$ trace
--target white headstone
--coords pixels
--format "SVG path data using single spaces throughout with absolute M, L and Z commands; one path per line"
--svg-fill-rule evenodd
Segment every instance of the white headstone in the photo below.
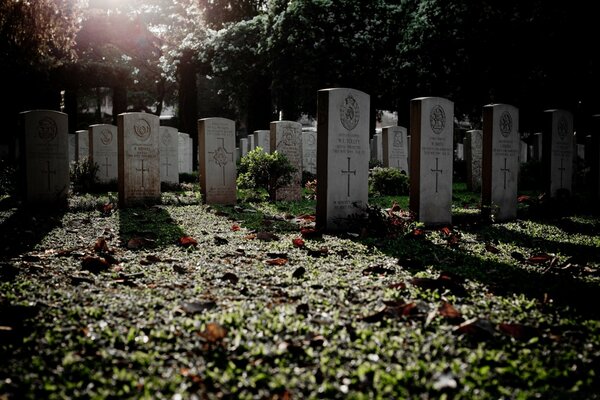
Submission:
M 124 207 L 132 205 L 148 203 L 155 203 L 160 201 L 160 168 L 159 145 L 159 117 L 149 113 L 134 112 L 118 114 L 118 143 L 119 171 L 118 175 L 119 187 L 119 204 Z
M 258 130 L 254 132 L 255 139 L 255 143 L 256 147 L 261 147 L 265 153 L 269 153 L 270 151 L 270 130 Z
M 394 168 L 403 171 L 408 175 L 409 171 L 408 164 L 408 144 L 407 131 L 406 127 L 396 126 L 383 127 L 381 136 L 383 151 L 383 167 Z
M 383 163 L 383 148 L 382 133 L 376 133 L 373 137 L 373 144 L 376 158 L 374 159 L 376 160 Z
M 186 168 L 186 172 L 191 173 L 193 173 L 194 169 L 193 168 L 193 138 L 189 135 L 188 134 L 187 141 L 187 149 L 186 147 L 187 153 L 187 159 L 186 157 L 187 163 Z
M 566 191 L 570 193 L 572 189 L 573 155 L 573 115 L 569 111 L 563 110 L 546 110 L 544 113 L 545 124 L 544 122 L 543 140 L 542 163 L 544 172 L 546 189 L 551 196 L 556 196 L 558 191 Z
M 318 173 L 317 172 L 316 159 L 317 161 L 317 134 L 316 129 L 310 128 L 303 128 L 302 134 L 302 138 L 303 166 L 304 171 L 314 174 Z
M 106 124 L 98 124 L 89 126 L 90 144 L 90 152 L 92 159 L 99 167 L 97 177 L 100 182 L 106 183 L 118 180 L 118 159 L 117 126 Z
M 77 135 L 75 134 L 68 134 L 68 145 L 69 159 L 69 163 L 75 162 L 76 161 L 78 156 L 77 145 Z
M 585 160 L 585 145 L 583 144 L 577 144 L 577 155 L 580 159 Z
M 290 163 L 296 169 L 289 184 L 277 190 L 276 195 L 276 200 L 291 201 L 299 201 L 302 197 L 302 188 L 301 184 L 302 178 L 302 159 L 303 155 L 302 148 L 302 126 L 300 123 L 291 121 L 275 121 L 270 123 L 270 136 L 271 154 L 275 151 L 286 156 Z
M 189 135 L 185 133 L 179 132 L 178 135 L 178 167 L 179 173 L 187 173 L 191 172 L 188 167 L 189 165 L 188 159 L 189 155 L 189 148 L 188 150 L 189 142 Z
M 452 221 L 451 209 L 452 197 L 453 153 L 453 134 L 454 104 L 447 99 L 434 97 L 424 97 L 411 100 L 410 116 L 411 120 L 411 157 L 410 208 L 420 221 L 427 225 L 448 224 Z
M 363 213 L 368 200 L 370 98 L 368 94 L 349 88 L 322 89 L 318 93 L 317 177 L 317 211 L 316 222 L 318 227 L 333 230 L 339 230 L 351 227 L 356 228 L 348 218 L 350 215 Z
M 239 145 L 241 152 L 241 157 L 245 157 L 247 155 L 248 151 L 248 139 L 246 138 L 241 138 L 239 144 Z
M 252 134 L 250 135 L 248 135 L 248 141 L 249 151 L 254 150 L 256 146 L 255 136 Z
M 209 204 L 236 204 L 236 178 L 235 147 L 235 121 L 223 118 L 206 118 L 198 121 L 198 131 L 199 145 L 198 150 L 200 157 L 199 170 L 201 190 L 204 203 Z
M 77 144 L 77 161 L 83 161 L 90 158 L 90 151 L 89 132 L 88 130 L 76 130 Z
M 22 128 L 21 137 L 21 148 L 24 156 L 25 196 L 27 203 L 65 203 L 67 198 L 69 189 L 68 121 L 67 114 L 49 110 L 34 110 L 21 113 Z
M 515 106 L 503 104 L 484 105 L 483 112 L 483 129 L 482 182 L 482 203 L 483 211 L 487 216 L 491 212 L 496 221 L 506 221 L 517 217 L 517 187 L 519 168 L 520 139 L 519 134 L 519 111 Z
M 466 174 L 467 176 L 467 189 L 471 191 L 478 192 L 481 190 L 482 176 L 482 158 L 483 132 L 480 130 L 471 130 L 466 132 L 465 143 Z
M 179 184 L 179 166 L 178 162 L 179 158 L 179 137 L 177 128 L 171 127 L 161 126 L 159 131 L 160 139 L 160 143 L 159 147 L 160 153 L 160 176 L 161 182 L 165 182 L 175 184 Z
M 457 143 L 456 148 L 456 156 L 457 160 L 464 160 L 464 147 L 463 143 Z
M 528 160 L 528 146 L 526 142 L 522 140 L 520 140 L 520 157 L 519 159 L 520 163 L 526 163 Z

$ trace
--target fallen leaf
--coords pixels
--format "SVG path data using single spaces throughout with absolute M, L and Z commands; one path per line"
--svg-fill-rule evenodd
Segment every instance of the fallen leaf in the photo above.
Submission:
M 417 228 L 415 229 L 414 229 L 406 235 L 407 238 L 411 238 L 420 239 L 425 237 L 425 232 L 423 229 Z
M 301 228 L 300 232 L 302 237 L 307 239 L 309 238 L 313 238 L 318 237 L 322 234 L 314 228 Z
M 94 251 L 97 252 L 107 252 L 109 251 L 108 246 L 106 240 L 102 237 L 101 237 L 97 239 L 94 245 Z
M 515 251 L 511 253 L 511 256 L 516 260 L 521 262 L 526 260 L 523 254 Z
M 371 323 L 381 321 L 385 318 L 391 318 L 406 317 L 412 314 L 417 314 L 417 307 L 416 303 L 412 302 L 408 303 L 398 302 L 389 302 L 385 306 L 378 311 L 371 315 L 362 318 L 363 321 Z
M 227 333 L 226 329 L 217 323 L 213 322 L 208 323 L 204 331 L 199 333 L 199 336 L 203 337 L 204 339 L 210 343 L 215 343 L 225 338 Z
M 473 318 L 462 323 L 455 329 L 455 333 L 467 335 L 475 339 L 481 340 L 488 339 L 494 336 L 495 332 L 496 332 L 493 324 L 487 319 Z
M 541 253 L 532 256 L 527 259 L 527 262 L 531 264 L 541 264 L 551 260 L 553 257 L 545 253 Z
M 189 247 L 191 246 L 195 247 L 199 244 L 198 243 L 193 237 L 189 236 L 183 236 L 178 239 L 178 244 L 181 246 L 185 247 Z
M 257 235 L 255 234 L 251 234 L 244 236 L 244 239 L 249 240 L 253 240 L 257 238 Z
M 216 245 L 225 245 L 229 243 L 228 240 L 219 236 L 215 236 L 214 239 L 215 246 Z
M 389 283 L 388 288 L 395 289 L 399 290 L 404 289 L 406 288 L 406 284 L 403 282 L 400 282 L 396 283 L 390 284 Z
M 302 278 L 305 274 L 306 273 L 306 269 L 304 267 L 300 266 L 292 273 L 292 277 L 298 279 L 298 278 Z
M 241 229 L 239 225 L 235 224 L 234 224 L 231 226 L 231 230 L 235 232 L 235 231 L 239 231 Z
M 221 278 L 222 280 L 227 281 L 228 281 L 234 285 L 236 285 L 239 281 L 239 279 L 237 275 L 231 272 L 226 272 Z
M 88 255 L 83 258 L 81 264 L 83 269 L 87 270 L 93 273 L 98 273 L 104 271 L 109 267 L 109 264 L 104 257 L 90 256 Z
M 261 231 L 256 234 L 256 238 L 263 241 L 275 241 L 279 240 L 279 237 L 271 232 Z
M 316 250 L 310 249 L 308 249 L 307 253 L 309 256 L 317 258 L 322 257 L 326 257 L 328 254 L 328 248 L 324 247 Z
M 519 195 L 517 199 L 518 203 L 524 203 L 529 201 L 530 199 L 530 197 L 526 195 L 521 195 L 520 197 Z
M 161 261 L 160 257 L 157 256 L 152 254 L 150 254 L 146 256 L 146 260 L 151 263 L 161 262 L 159 261 Z
M 276 265 L 280 266 L 285 264 L 289 261 L 285 258 L 275 258 L 273 259 L 264 260 L 267 265 Z
M 498 325 L 500 331 L 518 340 L 524 340 L 526 341 L 534 337 L 539 336 L 540 332 L 537 328 L 525 325 L 520 324 L 506 323 L 502 323 Z
M 459 244 L 460 240 L 460 236 L 456 234 L 452 234 L 448 236 L 447 241 L 448 245 L 451 246 L 456 246 Z
M 462 317 L 461 313 L 449 303 L 444 301 L 440 307 L 438 309 L 439 314 L 443 317 L 449 320 L 458 322 L 458 320 L 463 320 Z
M 444 227 L 439 230 L 445 235 L 448 236 L 452 234 L 452 232 L 450 228 L 448 227 Z
M 294 247 L 301 248 L 305 246 L 305 243 L 303 239 L 301 238 L 294 238 L 292 241 Z
M 485 247 L 486 251 L 487 251 L 493 254 L 499 254 L 500 252 L 500 250 L 494 246 L 490 244 L 486 244 Z
M 266 253 L 267 257 L 274 259 L 275 258 L 288 258 L 288 254 L 284 252 L 268 252 Z
M 151 242 L 147 239 L 142 237 L 137 236 L 128 240 L 126 247 L 131 250 L 135 250 L 143 248 L 143 247 L 147 247 Z

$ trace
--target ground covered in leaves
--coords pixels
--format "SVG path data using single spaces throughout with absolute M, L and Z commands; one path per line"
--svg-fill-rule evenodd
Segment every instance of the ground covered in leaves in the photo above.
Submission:
M 163 194 L 163 204 L 147 208 L 117 209 L 113 195 L 73 197 L 66 211 L 50 214 L 25 210 L 5 200 L 0 211 L 0 398 L 225 398 L 246 399 L 361 398 L 598 398 L 600 391 L 600 218 L 584 214 L 538 215 L 523 207 L 519 220 L 508 223 L 482 223 L 468 193 L 455 202 L 455 225 L 427 230 L 414 223 L 398 205 L 384 211 L 369 209 L 369 220 L 356 221 L 357 231 L 323 235 L 313 229 L 314 200 L 295 204 L 248 203 L 233 207 L 212 207 L 199 204 L 196 191 Z M 383 205 L 406 204 L 406 198 L 377 200 Z

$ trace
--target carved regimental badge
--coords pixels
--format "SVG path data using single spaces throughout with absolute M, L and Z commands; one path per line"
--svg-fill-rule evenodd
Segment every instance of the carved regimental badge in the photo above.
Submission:
M 505 111 L 501 115 L 499 121 L 499 128 L 501 133 L 503 137 L 508 137 L 512 131 L 513 124 L 512 117 L 509 113 Z
M 344 128 L 350 131 L 354 129 L 357 125 L 360 119 L 360 111 L 359 106 L 357 102 L 351 94 L 349 94 L 342 103 L 340 107 L 340 120 Z
M 567 119 L 563 116 L 558 121 L 557 125 L 557 129 L 558 135 L 561 140 L 565 140 L 568 134 L 569 128 Z
M 402 132 L 398 132 L 400 131 L 394 133 L 393 142 L 393 147 L 401 147 L 403 144 L 403 137 Z
M 113 138 L 113 134 L 111 130 L 107 129 L 103 129 L 100 134 L 100 139 L 101 143 L 105 145 L 109 145 L 112 142 Z
M 283 132 L 281 138 L 281 140 L 278 145 L 278 149 L 281 146 L 286 146 L 290 147 L 295 145 L 295 139 L 296 137 L 294 128 L 290 126 L 285 126 L 282 128 Z
M 43 117 L 45 118 L 40 119 L 38 123 L 38 135 L 41 140 L 47 143 L 52 141 L 57 135 L 58 128 L 56 122 L 52 118 L 48 117 Z
M 445 112 L 442 106 L 436 105 L 431 109 L 430 114 L 430 124 L 432 131 L 436 134 L 440 134 L 444 130 L 446 122 L 446 117 Z
M 146 141 L 150 138 L 151 132 L 151 127 L 149 123 L 149 122 L 144 119 L 139 119 L 134 125 L 134 132 L 137 137 L 142 141 Z
M 168 146 L 171 138 L 171 134 L 170 131 L 166 130 L 165 130 L 163 135 L 161 136 L 162 142 L 165 146 Z
M 308 137 L 307 141 L 310 146 L 314 146 L 316 143 L 315 135 L 313 134 L 309 134 Z

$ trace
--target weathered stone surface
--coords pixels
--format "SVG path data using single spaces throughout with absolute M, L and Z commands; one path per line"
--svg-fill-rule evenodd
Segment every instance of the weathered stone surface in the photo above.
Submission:
M 312 128 L 303 128 L 302 135 L 303 168 L 303 170 L 310 173 L 315 174 L 317 173 L 317 167 L 316 163 L 317 157 L 317 134 L 316 129 Z
M 199 155 L 199 170 L 201 191 L 205 204 L 236 204 L 236 174 L 235 151 L 235 121 L 223 118 L 206 118 L 198 121 Z
M 368 94 L 351 88 L 322 89 L 318 93 L 317 160 L 317 227 L 329 230 L 339 230 L 358 227 L 353 225 L 349 217 L 354 214 L 362 214 L 368 200 L 369 146 L 369 130 L 370 98 Z
M 292 165 L 296 170 L 289 184 L 277 190 L 276 195 L 276 200 L 289 201 L 299 201 L 302 197 L 302 189 L 301 185 L 302 173 L 302 126 L 300 123 L 291 121 L 276 121 L 270 123 L 270 140 L 271 152 L 277 151 L 281 154 L 285 155 Z
M 452 194 L 453 154 L 453 134 L 454 104 L 447 99 L 434 97 L 424 97 L 411 100 L 410 116 L 411 120 L 411 169 L 410 192 L 410 208 L 415 214 L 419 221 L 427 225 L 449 224 L 452 220 L 451 210 Z
M 97 124 L 89 126 L 89 134 L 90 152 L 92 161 L 98 165 L 98 170 L 97 177 L 100 182 L 105 183 L 118 180 L 118 131 L 117 126 L 106 124 Z
M 68 123 L 68 118 L 66 114 L 60 112 L 48 110 L 33 110 L 21 113 L 21 123 L 22 129 L 20 143 L 24 158 L 24 186 L 26 202 L 32 204 L 56 204 L 65 203 L 68 195 L 69 187 Z
M 75 132 L 77 140 L 77 160 L 82 161 L 90 158 L 90 151 L 89 130 L 79 130 Z
M 544 128 L 542 134 L 543 138 L 542 165 L 546 190 L 552 197 L 562 193 L 570 193 L 572 189 L 573 159 L 573 137 L 574 133 L 573 124 L 573 114 L 565 110 L 552 109 L 544 111 Z
M 408 175 L 409 171 L 408 162 L 408 149 L 407 130 L 405 127 L 397 126 L 390 126 L 382 128 L 382 137 L 383 166 L 389 168 L 394 168 L 404 172 Z
M 477 192 L 481 190 L 482 177 L 482 158 L 483 136 L 483 132 L 480 130 L 471 130 L 466 132 L 465 143 L 465 156 L 466 164 L 467 186 L 469 190 Z
M 161 126 L 159 131 L 160 139 L 159 149 L 160 153 L 160 174 L 161 182 L 165 182 L 175 184 L 179 184 L 179 137 L 177 128 L 171 127 Z
M 123 207 L 142 204 L 160 202 L 160 168 L 159 145 L 159 120 L 158 116 L 146 113 L 137 112 L 118 114 L 118 143 L 119 171 L 118 175 L 119 187 L 119 205 Z
M 270 153 L 270 130 L 258 130 L 254 132 L 255 142 L 255 147 L 261 147 L 265 153 Z

